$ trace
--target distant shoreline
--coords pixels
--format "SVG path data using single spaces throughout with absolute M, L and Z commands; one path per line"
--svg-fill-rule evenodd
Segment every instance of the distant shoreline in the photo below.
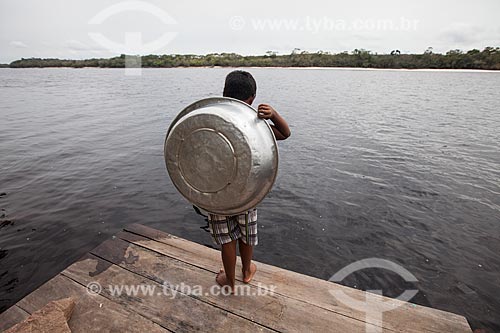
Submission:
M 396 71 L 419 72 L 446 72 L 481 73 L 500 73 L 500 70 L 480 69 L 463 69 L 435 68 L 393 68 L 349 67 L 314 67 L 280 66 L 178 66 L 174 67 L 141 67 L 142 70 L 183 69 L 221 69 L 225 68 L 234 69 L 242 68 L 253 69 L 280 69 L 303 70 L 334 70 L 357 71 Z M 23 69 L 37 69 L 41 70 L 48 69 L 70 69 L 79 70 L 83 69 L 110 70 L 124 70 L 124 67 L 75 67 L 65 66 L 43 67 L 0 67 L 0 71 L 2 69 L 16 70 Z
M 80 60 L 47 58 L 24 58 L 0 66 L 12 68 L 34 68 L 59 67 L 82 68 L 94 67 L 99 68 L 123 68 L 127 67 L 144 68 L 183 68 L 187 67 L 204 68 L 220 67 L 235 68 L 320 68 L 373 69 L 418 70 L 481 70 L 500 71 L 500 47 L 488 47 L 481 51 L 476 49 L 465 52 L 458 50 L 451 50 L 445 54 L 433 53 L 431 48 L 422 54 L 403 54 L 396 49 L 389 54 L 378 54 L 362 49 L 334 54 L 319 51 L 315 53 L 295 51 L 287 55 L 278 55 L 270 51 L 265 55 L 244 56 L 233 53 L 221 53 L 202 55 L 182 54 L 136 56 L 123 54 L 112 58 L 98 58 Z

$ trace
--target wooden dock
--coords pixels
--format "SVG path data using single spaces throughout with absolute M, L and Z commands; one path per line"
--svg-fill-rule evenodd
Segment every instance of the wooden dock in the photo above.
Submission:
M 472 332 L 466 320 L 462 316 L 375 295 L 380 301 L 400 305 L 392 311 L 384 312 L 381 320 L 351 308 L 335 299 L 330 290 L 339 290 L 356 299 L 366 300 L 365 292 L 258 262 L 258 272 L 246 291 L 253 295 L 223 296 L 208 292 L 214 284 L 215 273 L 221 268 L 220 253 L 215 250 L 136 223 L 128 227 L 111 239 L 106 241 L 0 315 L 0 330 L 6 329 L 29 316 L 50 301 L 70 297 L 75 299 L 76 304 L 69 323 L 72 332 L 243 332 L 451 332 Z M 154 286 L 155 293 L 140 292 L 135 295 L 128 295 L 124 292 L 120 295 L 110 290 L 109 285 Z M 178 286 L 199 286 L 204 292 L 188 292 Z M 102 288 L 98 294 L 90 293 L 87 287 L 91 282 L 98 291 L 97 282 Z M 237 270 L 237 284 L 241 286 L 241 266 Z M 171 291 L 176 288 L 179 292 L 173 297 Z

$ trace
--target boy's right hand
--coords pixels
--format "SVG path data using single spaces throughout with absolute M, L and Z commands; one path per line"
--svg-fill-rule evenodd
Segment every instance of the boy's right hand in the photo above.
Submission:
M 262 119 L 268 119 L 272 121 L 273 125 L 270 126 L 277 140 L 284 140 L 289 137 L 291 133 L 289 127 L 287 123 L 279 114 L 273 107 L 267 104 L 260 104 L 258 107 L 258 117 Z
M 274 117 L 275 111 L 270 105 L 266 104 L 260 104 L 258 107 L 258 117 L 262 119 L 271 119 Z

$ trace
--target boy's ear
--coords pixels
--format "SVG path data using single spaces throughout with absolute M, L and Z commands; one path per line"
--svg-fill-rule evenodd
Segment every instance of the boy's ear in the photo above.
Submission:
M 250 97 L 246 100 L 244 102 L 250 105 L 252 105 L 253 102 L 256 96 L 254 95 Z

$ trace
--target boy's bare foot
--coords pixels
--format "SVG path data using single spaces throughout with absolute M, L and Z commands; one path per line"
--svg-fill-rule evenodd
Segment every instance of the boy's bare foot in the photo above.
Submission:
M 231 284 L 229 282 L 223 269 L 219 269 L 221 270 L 216 274 L 216 281 L 221 287 L 228 286 L 229 286 L 229 287 L 231 291 L 231 295 L 233 292 L 234 286 L 231 286 Z
M 253 263 L 250 264 L 250 269 L 251 270 L 247 271 L 242 270 L 243 274 L 243 282 L 246 283 L 250 283 L 253 278 L 256 272 L 257 268 L 255 264 Z

